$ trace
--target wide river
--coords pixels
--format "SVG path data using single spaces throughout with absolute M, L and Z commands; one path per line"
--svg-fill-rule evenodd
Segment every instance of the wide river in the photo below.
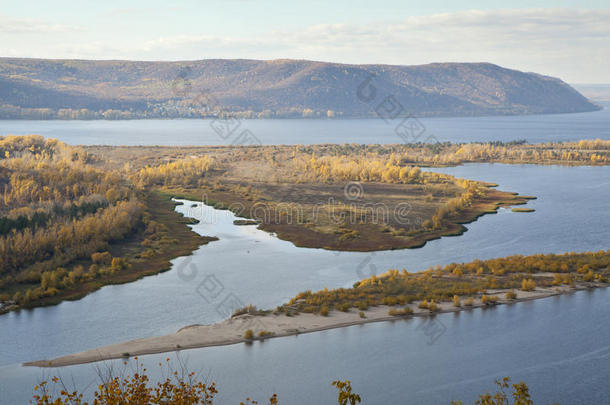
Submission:
M 241 120 L 230 125 L 228 130 L 212 120 L 142 120 L 120 121 L 58 121 L 0 120 L 0 135 L 17 134 L 38 134 L 57 139 L 70 144 L 141 145 L 222 145 L 240 141 L 239 135 L 246 131 L 262 144 L 309 144 L 332 143 L 388 144 L 405 142 L 397 134 L 396 129 L 401 121 L 397 120 L 371 119 L 308 120 L 304 119 L 266 120 Z M 425 118 L 420 120 L 423 129 L 408 137 L 406 141 L 433 141 L 470 142 L 507 141 L 525 139 L 531 143 L 555 141 L 571 141 L 583 139 L 610 139 L 610 102 L 605 102 L 603 110 L 587 113 L 521 116 L 442 118 Z
M 296 247 L 252 226 L 233 226 L 234 215 L 191 201 L 176 208 L 184 214 L 201 220 L 193 229 L 200 234 L 218 236 L 221 239 L 198 249 L 191 257 L 175 259 L 170 271 L 125 285 L 107 286 L 76 302 L 0 315 L 0 404 L 27 403 L 39 379 L 59 374 L 82 389 L 98 381 L 94 364 L 49 370 L 21 367 L 21 362 L 57 356 L 138 337 L 172 333 L 186 324 L 211 323 L 225 318 L 228 305 L 252 303 L 270 309 L 306 289 L 346 287 L 359 279 L 391 268 L 420 270 L 432 265 L 509 255 L 610 249 L 610 167 L 559 167 L 559 166 L 473 164 L 436 170 L 462 177 L 498 183 L 500 189 L 539 197 L 527 204 L 537 211 L 526 215 L 503 209 L 497 215 L 486 215 L 468 226 L 466 234 L 430 242 L 420 249 L 352 254 Z M 218 384 L 219 404 L 236 404 L 250 396 L 262 401 L 277 391 L 283 404 L 336 403 L 335 390 L 329 384 L 334 379 L 348 379 L 368 403 L 446 404 L 454 398 L 473 403 L 476 394 L 493 389 L 493 379 L 508 375 L 529 382 L 536 401 L 562 404 L 604 403 L 610 397 L 610 290 L 579 292 L 571 295 L 500 307 L 437 316 L 434 325 L 440 332 L 431 338 L 422 319 L 365 325 L 241 345 L 181 351 L 180 356 L 192 369 Z M 609 115 L 596 127 L 567 133 L 566 128 L 576 127 L 582 115 L 480 118 L 496 128 L 502 121 L 557 119 L 558 138 L 553 135 L 553 124 L 539 130 L 547 140 L 609 138 Z M 63 138 L 57 133 L 18 130 L 24 121 L 13 127 L 0 120 L 0 133 L 42 133 L 71 143 L 126 143 L 104 137 L 99 142 L 90 142 L 86 138 Z M 89 125 L 90 123 L 29 121 L 35 125 L 64 126 L 63 132 L 70 134 L 69 126 Z M 155 374 L 157 363 L 169 355 L 152 355 L 141 358 Z M 149 121 L 99 123 L 105 125 L 150 125 Z M 300 121 L 311 133 L 320 124 L 315 121 Z M 349 134 L 325 142 L 353 142 Z M 538 140 L 520 133 L 505 138 Z M 155 138 L 143 144 L 170 143 Z M 124 126 L 123 140 L 132 139 Z M 327 121 L 332 125 L 357 121 Z M 212 295 L 207 288 L 212 282 L 216 286 Z M 192 121 L 176 121 L 177 128 Z M 301 136 L 291 143 L 306 143 Z M 589 114 L 593 118 L 607 111 Z M 294 126 L 297 121 L 281 121 Z M 189 144 L 204 144 L 205 142 L 188 141 Z

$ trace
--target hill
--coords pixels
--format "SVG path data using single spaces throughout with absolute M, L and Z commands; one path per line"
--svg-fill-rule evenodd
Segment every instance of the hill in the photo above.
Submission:
M 592 111 L 599 108 L 560 79 L 508 69 L 488 63 L 441 63 L 413 66 L 369 65 L 353 65 L 297 60 L 210 60 L 175 62 L 156 62 L 56 60 L 0 58 L 0 118 L 40 118 L 93 119 L 201 117 L 223 115 L 230 115 L 248 118 L 263 117 L 363 117 L 376 115 L 457 116 L 561 113 Z
M 598 102 L 606 102 L 610 101 L 610 84 L 572 84 L 573 87 L 583 95 L 591 100 Z

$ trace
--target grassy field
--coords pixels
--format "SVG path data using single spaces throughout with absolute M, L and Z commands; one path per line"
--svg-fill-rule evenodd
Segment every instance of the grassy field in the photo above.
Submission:
M 449 204 L 453 204 L 465 194 L 470 183 L 445 175 L 420 172 L 416 166 L 407 164 L 395 153 L 398 147 L 362 147 L 358 145 L 323 145 L 319 146 L 209 147 L 87 147 L 89 151 L 110 161 L 118 168 L 128 163 L 131 172 L 196 158 L 213 157 L 214 162 L 204 176 L 194 178 L 160 179 L 153 185 L 171 195 L 205 202 L 218 208 L 230 209 L 238 215 L 258 221 L 261 229 L 276 233 L 279 238 L 291 241 L 297 246 L 354 251 L 367 251 L 421 247 L 426 241 L 444 236 L 459 235 L 465 231 L 464 225 L 487 213 L 495 213 L 498 207 L 527 203 L 525 198 L 493 189 L 491 184 L 475 183 L 479 191 L 466 203 L 452 209 L 440 220 L 433 220 Z
M 346 200 L 343 184 L 300 184 L 285 186 L 262 184 L 251 184 L 249 192 L 239 192 L 241 186 L 233 187 L 202 187 L 195 189 L 176 187 L 165 188 L 164 192 L 177 197 L 199 201 L 204 200 L 208 204 L 221 209 L 229 209 L 239 216 L 256 220 L 262 230 L 275 233 L 279 238 L 293 242 L 296 246 L 348 251 L 370 251 L 422 247 L 427 241 L 446 236 L 457 236 L 467 230 L 463 225 L 474 221 L 482 215 L 494 213 L 502 206 L 525 204 L 526 200 L 517 195 L 485 187 L 486 193 L 469 206 L 450 217 L 439 228 L 425 227 L 438 210 L 453 197 L 459 196 L 460 189 L 452 186 L 446 194 L 439 194 L 431 198 L 425 198 L 432 193 L 423 186 L 374 183 L 363 183 L 367 196 L 357 201 Z

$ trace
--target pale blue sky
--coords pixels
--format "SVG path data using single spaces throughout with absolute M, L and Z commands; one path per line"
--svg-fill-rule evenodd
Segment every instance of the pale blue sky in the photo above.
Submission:
M 88 1 L 57 0 L 53 1 L 0 1 L 0 56 L 101 59 L 168 60 L 219 58 L 254 58 L 258 59 L 297 58 L 352 63 L 416 64 L 449 61 L 486 61 L 517 69 L 558 76 L 573 83 L 610 82 L 610 4 L 609 0 L 571 1 L 566 0 L 544 1 L 382 1 L 344 0 L 295 2 L 264 0 L 148 1 Z

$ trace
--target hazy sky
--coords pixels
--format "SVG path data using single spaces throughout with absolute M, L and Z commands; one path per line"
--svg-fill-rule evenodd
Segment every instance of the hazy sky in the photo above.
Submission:
M 452 61 L 486 61 L 513 68 L 556 76 L 572 83 L 610 83 L 610 0 L 573 1 L 563 0 L 535 1 L 449 1 L 429 0 L 421 1 L 345 0 L 295 2 L 266 0 L 120 1 L 59 0 L 49 1 L 0 1 L 0 56 L 56 58 L 155 60 L 185 60 L 215 58 L 247 58 L 260 59 L 293 58 L 353 63 L 417 64 Z

